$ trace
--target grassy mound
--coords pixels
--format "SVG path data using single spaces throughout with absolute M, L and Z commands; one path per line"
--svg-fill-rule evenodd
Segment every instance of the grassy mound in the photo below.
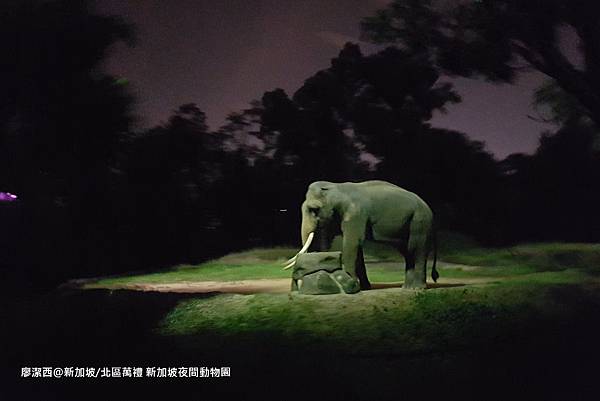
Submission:
M 500 249 L 484 249 L 456 236 L 455 247 L 441 251 L 439 287 L 424 291 L 403 290 L 394 285 L 353 295 L 306 296 L 295 293 L 256 293 L 249 295 L 213 293 L 185 294 L 121 290 L 135 283 L 221 282 L 251 279 L 290 279 L 290 271 L 282 271 L 280 263 L 298 250 L 286 248 L 248 250 L 195 266 L 180 266 L 155 273 L 105 278 L 86 285 L 84 291 L 69 289 L 26 302 L 14 300 L 7 326 L 14 328 L 19 342 L 29 346 L 14 353 L 11 366 L 93 366 L 107 364 L 114 366 L 231 366 L 233 379 L 209 394 L 197 389 L 203 381 L 193 380 L 194 391 L 208 399 L 222 399 L 223 390 L 240 390 L 238 399 L 398 399 L 398 394 L 433 392 L 465 399 L 465 392 L 480 386 L 486 390 L 472 399 L 489 399 L 505 390 L 509 400 L 515 394 L 528 395 L 528 399 L 573 399 L 573 394 L 595 394 L 596 367 L 600 354 L 595 345 L 600 334 L 600 248 L 597 244 L 532 244 Z M 367 243 L 367 270 L 372 283 L 400 282 L 404 276 L 397 256 L 388 249 Z M 328 396 L 314 392 L 325 382 Z
M 495 249 L 477 247 L 465 237 L 447 237 L 455 247 L 442 249 L 443 261 L 439 261 L 440 283 L 443 288 L 435 291 L 415 292 L 392 288 L 361 292 L 356 295 L 305 296 L 294 294 L 219 295 L 182 301 L 164 317 L 157 332 L 161 336 L 189 337 L 185 344 L 194 348 L 210 340 L 212 345 L 229 343 L 235 338 L 261 339 L 265 336 L 275 343 L 290 343 L 339 349 L 346 353 L 409 353 L 427 352 L 448 347 L 460 348 L 484 338 L 488 341 L 499 336 L 508 336 L 516 322 L 538 321 L 541 316 L 570 309 L 555 299 L 555 289 L 564 286 L 594 288 L 598 282 L 595 277 L 600 265 L 600 244 L 531 244 Z M 169 283 L 263 279 L 290 279 L 290 272 L 281 270 L 281 263 L 298 250 L 290 248 L 254 249 L 231 254 L 199 265 L 184 265 L 156 273 L 107 278 L 88 284 L 87 288 L 123 288 L 136 283 Z M 399 283 L 404 278 L 399 256 L 387 247 L 370 243 L 366 247 L 368 275 L 373 283 Z
M 353 295 L 308 296 L 280 294 L 229 295 L 183 301 L 164 318 L 159 331 L 162 335 L 193 336 L 199 347 L 206 342 L 205 335 L 220 339 L 224 345 L 236 338 L 267 334 L 277 343 L 291 342 L 296 346 L 335 348 L 345 353 L 374 355 L 432 352 L 437 350 L 462 347 L 475 342 L 490 341 L 511 331 L 514 321 L 526 321 L 534 317 L 539 318 L 546 313 L 554 313 L 554 307 L 560 306 L 560 300 L 555 299 L 551 289 L 558 285 L 571 285 L 583 281 L 586 275 L 579 271 L 549 272 L 520 276 L 484 286 L 461 287 L 415 292 L 397 288 L 363 292 Z
M 450 262 L 472 265 L 498 267 L 506 267 L 517 266 L 534 271 L 553 271 L 574 268 L 586 269 L 589 273 L 597 273 L 600 268 L 600 244 L 552 243 L 541 243 L 520 245 L 508 248 L 472 248 L 446 252 L 443 259 Z

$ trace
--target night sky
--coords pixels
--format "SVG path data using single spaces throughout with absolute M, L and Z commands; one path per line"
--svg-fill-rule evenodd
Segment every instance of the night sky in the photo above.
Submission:
M 386 0 L 352 0 L 336 1 L 310 0 L 143 0 L 96 0 L 98 12 L 121 15 L 135 24 L 138 31 L 138 43 L 133 49 L 120 45 L 114 49 L 106 65 L 107 70 L 112 74 L 129 79 L 137 99 L 138 128 L 153 126 L 165 120 L 180 104 L 194 102 L 207 114 L 209 125 L 214 129 L 219 128 L 227 114 L 245 108 L 251 100 L 260 98 L 265 91 L 280 87 L 290 95 L 309 77 L 319 70 L 326 68 L 346 41 L 359 42 L 364 53 L 373 52 L 377 47 L 358 41 L 360 20 L 385 5 Z M 486 141 L 489 149 L 500 159 L 513 152 L 532 152 L 542 131 L 553 127 L 532 120 L 526 116 L 535 114 L 531 107 L 531 93 L 545 78 L 537 73 L 527 73 L 514 85 L 494 85 L 479 81 L 459 78 L 453 80 L 463 99 L 461 104 L 448 107 L 447 115 L 436 115 L 432 121 L 435 126 L 460 130 L 474 139 Z

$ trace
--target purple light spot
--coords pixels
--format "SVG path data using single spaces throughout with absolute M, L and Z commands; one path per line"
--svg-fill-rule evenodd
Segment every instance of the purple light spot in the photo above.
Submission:
M 18 197 L 15 195 L 11 193 L 7 192 L 0 192 L 0 202 L 11 202 L 16 201 Z

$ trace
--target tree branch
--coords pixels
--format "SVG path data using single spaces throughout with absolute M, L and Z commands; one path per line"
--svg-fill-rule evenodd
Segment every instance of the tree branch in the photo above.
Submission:
M 532 49 L 532 45 L 527 45 L 517 40 L 513 40 L 511 44 L 516 53 L 535 68 L 546 75 L 554 79 L 564 90 L 572 95 L 590 112 L 590 116 L 596 124 L 600 124 L 600 97 L 595 85 L 587 79 L 586 74 L 576 69 L 557 48 L 555 43 L 535 43 L 535 50 Z

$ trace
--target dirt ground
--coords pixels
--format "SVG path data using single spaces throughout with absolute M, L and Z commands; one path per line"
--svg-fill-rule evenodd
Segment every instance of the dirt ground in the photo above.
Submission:
M 120 289 L 150 292 L 181 293 L 222 293 L 245 294 L 268 293 L 288 293 L 291 288 L 291 279 L 258 279 L 227 281 L 182 281 L 171 283 L 150 283 L 140 282 L 125 284 L 102 285 L 96 283 L 98 279 L 83 279 L 71 280 L 64 287 L 82 289 Z M 448 278 L 442 277 L 437 283 L 427 282 L 427 289 L 442 288 L 491 283 L 498 280 L 498 278 L 486 277 L 464 278 Z M 447 269 L 457 269 L 469 271 L 479 269 L 481 266 L 474 266 L 441 262 L 437 265 Z M 372 283 L 372 289 L 401 288 L 403 282 L 387 282 L 385 283 Z M 368 265 L 375 265 L 392 270 L 399 268 L 398 262 L 369 261 Z
M 185 281 L 174 283 L 144 283 L 126 284 L 115 286 L 97 286 L 92 283 L 85 283 L 86 288 L 96 288 L 123 289 L 141 291 L 166 292 L 177 293 L 210 293 L 214 292 L 242 294 L 271 293 L 286 293 L 290 291 L 291 279 L 256 279 L 254 280 L 224 281 Z M 436 283 L 428 283 L 428 288 L 441 288 L 490 283 L 497 280 L 497 278 L 465 278 L 455 279 L 447 278 L 440 282 Z M 372 283 L 372 289 L 398 288 L 402 287 L 402 282 L 395 282 L 391 283 Z

